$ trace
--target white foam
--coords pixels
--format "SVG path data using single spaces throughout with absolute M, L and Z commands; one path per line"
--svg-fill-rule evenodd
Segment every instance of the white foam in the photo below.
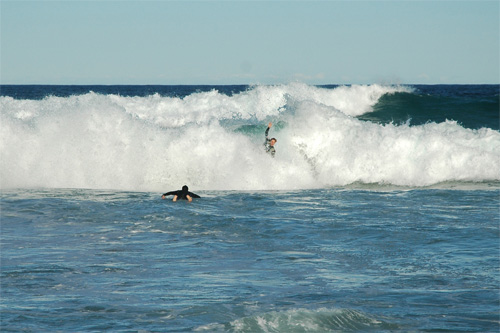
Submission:
M 455 122 L 449 121 L 439 124 L 433 123 L 412 127 L 405 125 L 397 126 L 392 124 L 382 125 L 357 120 L 325 108 L 310 112 L 315 106 L 304 104 L 300 106 L 293 124 L 288 130 L 294 133 L 289 145 L 301 151 L 314 169 L 320 183 L 327 186 L 343 185 L 355 182 L 374 183 L 386 183 L 398 185 L 423 186 L 446 181 L 471 181 L 498 180 L 500 176 L 500 134 L 496 131 L 489 129 L 472 130 L 463 128 Z
M 347 309 L 333 309 L 321 308 L 316 310 L 300 309 L 292 309 L 281 312 L 270 312 L 250 317 L 245 317 L 234 321 L 230 323 L 231 327 L 236 331 L 284 332 L 294 331 L 309 332 L 346 331 L 344 330 L 352 331 L 380 329 L 387 328 L 396 329 L 396 325 L 380 321 L 359 311 Z
M 187 184 L 194 190 L 259 190 L 317 188 L 344 185 L 356 182 L 422 186 L 448 181 L 477 181 L 500 180 L 500 132 L 489 129 L 468 130 L 453 122 L 415 126 L 382 125 L 361 121 L 351 116 L 367 112 L 382 95 L 407 88 L 372 86 L 357 86 L 326 89 L 297 84 L 278 86 L 258 86 L 230 97 L 215 91 L 193 94 L 183 99 L 154 95 L 146 97 L 126 97 L 91 93 L 67 98 L 49 97 L 39 101 L 15 100 L 9 97 L 0 97 L 0 179 L 2 188 L 35 187 L 84 188 L 163 191 Z M 270 134 L 278 138 L 276 158 L 272 159 L 263 151 L 264 129 L 268 120 L 279 121 L 284 124 L 284 128 L 274 127 Z M 236 131 L 221 120 L 237 119 L 240 124 L 261 125 L 262 135 Z

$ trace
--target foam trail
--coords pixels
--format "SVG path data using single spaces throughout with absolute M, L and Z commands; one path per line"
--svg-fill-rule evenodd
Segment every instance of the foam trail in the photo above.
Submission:
M 397 125 L 382 125 L 358 120 L 352 116 L 369 111 L 381 96 L 399 91 L 411 91 L 405 87 L 357 86 L 326 89 L 297 84 L 277 86 L 257 86 L 230 97 L 214 90 L 206 93 L 194 93 L 182 99 L 155 95 L 144 97 L 126 97 L 91 93 L 67 98 L 49 97 L 39 101 L 0 98 L 0 179 L 2 188 L 33 187 L 84 188 L 160 191 L 189 184 L 192 189 L 239 190 L 301 189 L 340 186 L 357 182 L 417 186 L 425 186 L 448 181 L 466 181 L 479 182 L 500 180 L 500 132 L 489 129 L 471 130 L 462 127 L 455 122 L 431 123 L 420 126 Z M 276 159 L 272 159 L 263 151 L 264 129 L 268 121 L 276 122 L 271 134 L 278 138 Z
M 379 330 L 393 330 L 398 328 L 398 325 L 378 320 L 358 311 L 347 309 L 330 309 L 322 308 L 317 310 L 299 309 L 293 309 L 282 312 L 271 312 L 256 316 L 239 319 L 232 322 L 228 326 L 237 331 L 244 332 L 319 332 L 339 331 Z M 214 327 L 206 327 L 206 329 L 218 328 L 214 325 Z M 196 331 L 201 331 L 206 330 L 203 328 Z

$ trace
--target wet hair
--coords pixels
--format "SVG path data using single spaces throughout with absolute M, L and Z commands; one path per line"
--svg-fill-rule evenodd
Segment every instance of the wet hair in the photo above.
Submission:
M 182 188 L 183 191 L 188 191 L 188 186 L 186 185 L 185 184 Z

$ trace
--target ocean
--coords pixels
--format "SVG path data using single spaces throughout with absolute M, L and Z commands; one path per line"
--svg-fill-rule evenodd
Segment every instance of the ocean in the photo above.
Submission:
M 0 85 L 0 328 L 2 332 L 346 332 L 359 331 L 398 332 L 419 331 L 498 332 L 500 328 L 500 144 L 499 85 L 336 85 L 316 86 L 294 83 L 279 85 L 190 86 L 84 86 Z M 179 189 L 184 185 L 202 198 L 187 202 L 161 198 L 162 193 Z M 264 132 L 271 121 L 270 136 L 277 138 L 275 158 L 264 152 Z

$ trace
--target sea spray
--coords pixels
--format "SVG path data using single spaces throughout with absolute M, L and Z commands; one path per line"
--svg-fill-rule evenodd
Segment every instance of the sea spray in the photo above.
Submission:
M 417 126 L 387 124 L 383 125 L 358 120 L 326 107 L 316 107 L 310 103 L 302 103 L 298 108 L 289 130 L 292 132 L 290 145 L 300 152 L 310 164 L 319 183 L 325 187 L 350 184 L 354 182 L 371 183 L 384 183 L 397 185 L 422 186 L 448 181 L 478 181 L 499 179 L 499 165 L 500 137 L 497 131 L 485 128 L 478 130 L 465 129 L 452 120 L 439 124 L 433 123 Z
M 40 100 L 21 100 L 6 96 L 0 98 L 0 172 L 1 188 L 37 187 L 113 189 L 157 191 L 189 184 L 192 188 L 212 190 L 259 190 L 325 188 L 357 183 L 377 183 L 407 186 L 425 186 L 452 181 L 482 182 L 500 180 L 500 132 L 487 128 L 467 129 L 455 121 L 417 125 L 372 122 L 360 120 L 356 116 L 370 112 L 380 97 L 398 93 L 413 93 L 413 88 L 374 85 L 324 88 L 295 84 L 273 86 L 255 86 L 233 95 L 224 94 L 215 89 L 203 92 L 194 91 L 183 98 L 156 94 L 143 97 L 93 93 L 64 97 L 48 96 Z M 276 158 L 272 158 L 263 150 L 264 132 L 268 121 L 274 122 L 271 135 L 278 138 Z

